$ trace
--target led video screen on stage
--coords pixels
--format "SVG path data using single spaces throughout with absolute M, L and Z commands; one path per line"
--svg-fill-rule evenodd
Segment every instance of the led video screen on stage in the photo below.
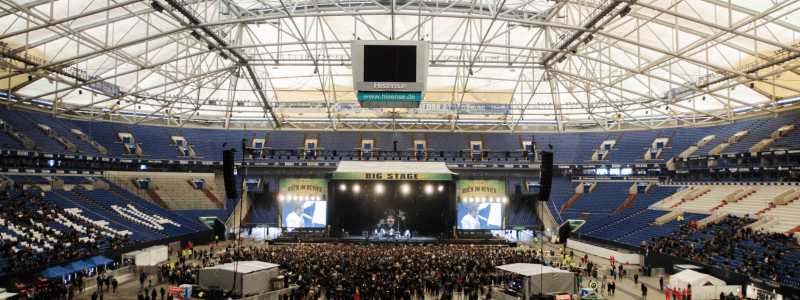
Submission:
M 332 183 L 335 196 L 336 205 L 342 228 L 348 231 L 350 235 L 362 235 L 365 230 L 370 237 L 405 236 L 416 231 L 421 236 L 437 236 L 447 231 L 452 221 L 446 221 L 452 213 L 451 198 L 451 183 L 442 181 L 397 181 L 343 180 Z
M 326 227 L 327 215 L 327 201 L 285 201 L 282 205 L 282 213 L 283 227 L 290 228 L 322 228 Z
M 282 203 L 281 208 L 281 225 L 285 228 L 325 228 L 327 225 L 327 203 L 328 197 L 327 182 L 323 179 L 289 179 L 280 179 L 279 185 L 280 189 L 278 199 Z
M 469 230 L 490 229 L 488 230 L 502 229 L 503 219 L 503 207 L 507 202 L 507 197 L 505 194 L 505 182 L 497 180 L 461 180 L 456 183 L 457 209 L 457 229 L 465 230 Z

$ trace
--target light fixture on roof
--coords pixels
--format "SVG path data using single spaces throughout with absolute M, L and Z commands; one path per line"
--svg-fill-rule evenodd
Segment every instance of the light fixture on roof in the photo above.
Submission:
M 632 10 L 630 6 L 627 6 L 621 10 L 619 14 L 620 17 L 623 17 L 627 15 Z
M 152 1 L 151 3 L 151 7 L 158 12 L 163 12 L 164 8 L 156 1 Z

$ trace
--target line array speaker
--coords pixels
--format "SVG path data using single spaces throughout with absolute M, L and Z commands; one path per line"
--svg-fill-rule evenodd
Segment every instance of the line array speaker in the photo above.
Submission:
M 234 154 L 233 150 L 223 150 L 223 174 L 226 193 L 226 197 L 229 199 L 238 199 L 238 193 L 236 187 L 235 178 L 233 173 L 234 165 Z
M 542 154 L 542 166 L 540 187 L 539 194 L 539 201 L 547 201 L 549 200 L 552 182 L 553 170 L 553 153 L 545 151 Z

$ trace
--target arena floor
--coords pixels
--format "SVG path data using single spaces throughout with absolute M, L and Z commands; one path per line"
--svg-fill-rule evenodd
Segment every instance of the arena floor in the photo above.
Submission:
M 117 293 L 109 292 L 103 292 L 103 299 L 136 299 L 139 293 L 143 293 L 144 289 L 140 288 L 138 278 L 132 274 L 128 274 L 118 277 L 119 284 Z M 621 278 L 615 281 L 608 280 L 616 282 L 617 286 L 616 295 L 602 294 L 608 299 L 633 299 L 637 300 L 642 299 L 640 286 L 634 284 L 632 271 L 626 278 Z M 664 294 L 659 288 L 659 277 L 655 276 L 651 277 L 640 276 L 639 280 L 640 284 L 643 283 L 648 287 L 648 299 L 663 299 Z M 91 299 L 91 295 L 97 291 L 94 281 L 90 280 L 87 284 L 87 288 L 82 292 L 76 294 L 76 299 Z M 589 253 L 589 260 L 596 263 L 609 265 L 611 263 L 606 259 L 602 259 Z M 155 277 L 151 289 L 154 288 L 158 290 L 163 287 L 166 289 L 171 285 L 167 283 L 156 283 Z M 544 249 L 558 251 L 559 245 L 544 243 Z M 214 248 L 220 249 L 228 246 L 231 242 L 222 242 Z M 639 265 L 629 265 L 629 270 L 638 270 Z M 195 248 L 201 250 L 208 250 L 209 246 L 196 246 Z M 584 252 L 573 250 L 576 256 L 583 256 Z M 200 262 L 199 260 L 187 260 L 187 263 Z M 585 279 L 582 286 L 586 287 L 589 280 Z M 437 299 L 434 297 L 426 294 L 426 299 Z M 668 281 L 668 276 L 664 276 L 665 286 Z M 173 260 L 177 259 L 177 254 L 170 257 Z M 148 283 L 145 281 L 145 288 L 148 288 Z M 572 250 L 567 247 L 566 251 Z M 324 299 L 324 293 L 321 298 Z M 98 292 L 98 296 L 102 294 Z M 457 296 L 454 300 L 458 300 Z

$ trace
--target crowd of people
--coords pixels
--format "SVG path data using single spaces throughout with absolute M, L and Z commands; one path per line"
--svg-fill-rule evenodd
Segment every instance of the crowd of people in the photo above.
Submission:
M 793 277 L 796 275 L 790 267 L 782 263 L 782 250 L 771 241 L 776 241 L 780 244 L 788 245 L 794 240 L 783 234 L 775 233 L 754 232 L 748 225 L 756 221 L 746 216 L 740 219 L 729 215 L 721 220 L 708 223 L 704 228 L 699 228 L 695 222 L 681 224 L 678 231 L 674 231 L 673 234 L 653 238 L 645 247 L 649 250 L 667 253 L 677 257 L 705 263 L 711 265 L 721 263 L 723 269 L 730 269 L 744 274 L 779 281 L 783 275 Z M 759 244 L 765 249 L 759 253 L 746 245 L 747 241 Z M 737 258 L 737 249 L 741 250 L 742 254 L 740 258 L 743 263 L 738 266 L 733 263 Z M 691 236 L 697 232 L 701 233 L 700 238 Z M 699 247 L 694 244 L 703 245 Z
M 22 235 L 16 234 L 7 236 L 0 230 L 0 249 L 2 256 L 6 261 L 6 266 L 2 271 L 6 273 L 13 273 L 55 263 L 64 260 L 94 255 L 101 251 L 102 246 L 109 250 L 135 243 L 128 235 L 113 234 L 66 211 L 58 205 L 49 203 L 31 193 L 24 191 L 10 198 L 8 190 L 0 190 L 0 225 L 6 228 L 5 232 L 9 232 L 12 225 L 22 232 Z M 59 216 L 83 227 L 82 231 L 77 230 L 74 226 L 58 231 L 51 228 L 47 223 L 54 222 Z M 41 246 L 41 252 L 35 250 L 34 245 Z M 52 248 L 42 247 L 45 243 L 50 244 Z
M 223 255 L 220 262 L 225 263 L 235 260 L 258 260 L 277 264 L 288 273 L 284 278 L 286 285 L 297 284 L 297 289 L 285 296 L 292 300 L 307 299 L 318 299 L 323 292 L 326 299 L 351 299 L 350 296 L 358 294 L 359 299 L 377 299 L 402 298 L 407 300 L 427 292 L 434 295 L 441 290 L 442 298 L 453 299 L 454 295 L 463 295 L 467 298 L 476 299 L 479 295 L 485 297 L 489 285 L 512 282 L 519 279 L 510 274 L 495 273 L 495 266 L 520 262 L 541 263 L 541 255 L 529 250 L 512 250 L 503 248 L 462 246 L 354 245 L 306 244 L 245 248 L 230 255 Z

